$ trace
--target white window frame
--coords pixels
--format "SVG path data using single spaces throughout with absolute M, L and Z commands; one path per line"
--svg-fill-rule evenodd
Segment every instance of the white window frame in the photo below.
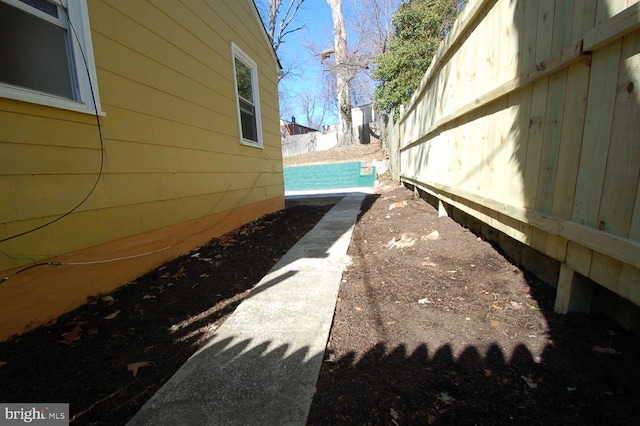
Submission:
M 236 109 L 238 120 L 238 126 L 241 144 L 259 148 L 263 148 L 263 141 L 261 121 L 261 115 L 259 91 L 258 76 L 258 68 L 256 62 L 251 59 L 239 46 L 232 42 L 232 64 L 234 83 L 234 87 L 236 98 Z M 254 96 L 253 104 L 254 103 L 256 123 L 257 142 L 243 137 L 241 113 L 240 108 L 240 96 L 238 92 L 238 86 L 235 60 L 237 58 L 250 68 L 251 74 L 252 92 Z
M 84 113 L 106 115 L 101 110 L 93 49 L 92 44 L 88 10 L 86 0 L 49 0 L 62 8 L 60 20 L 67 20 L 67 15 L 72 27 L 67 29 L 68 42 L 71 46 L 70 53 L 72 64 L 71 76 L 74 86 L 74 100 L 11 84 L 0 82 L 0 97 Z M 18 8 L 38 17 L 51 22 L 54 18 L 17 0 L 0 0 L 2 2 Z

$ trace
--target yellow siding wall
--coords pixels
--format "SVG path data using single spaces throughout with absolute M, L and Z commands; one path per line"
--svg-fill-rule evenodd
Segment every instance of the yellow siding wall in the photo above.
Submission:
M 101 105 L 106 116 L 100 118 L 104 158 L 101 175 L 101 142 L 95 116 L 0 98 L 0 194 L 0 239 L 23 232 L 53 220 L 77 205 L 90 192 L 99 175 L 96 187 L 89 197 L 75 212 L 44 228 L 0 244 L 0 269 L 4 277 L 29 264 L 117 240 L 124 242 L 142 233 L 204 218 L 212 227 L 199 230 L 205 241 L 230 227 L 219 226 L 222 220 L 238 226 L 237 219 L 220 213 L 242 211 L 245 222 L 283 207 L 284 193 L 277 90 L 277 63 L 251 0 L 195 0 L 183 3 L 175 1 L 88 0 L 88 6 Z M 240 144 L 232 65 L 232 41 L 258 64 L 264 148 L 256 148 Z M 24 297 L 39 297 L 38 286 L 48 286 L 46 268 L 33 268 L 0 284 L 0 322 L 8 320 L 1 317 L 17 301 L 8 299 L 3 292 L 15 292 L 20 280 L 29 278 L 34 287 L 20 289 Z M 76 301 L 97 290 L 106 291 L 122 284 L 121 280 L 88 290 L 83 283 L 69 283 L 59 291 L 74 292 Z M 34 324 L 51 318 L 57 310 L 30 319 Z M 166 246 L 157 235 L 151 249 Z

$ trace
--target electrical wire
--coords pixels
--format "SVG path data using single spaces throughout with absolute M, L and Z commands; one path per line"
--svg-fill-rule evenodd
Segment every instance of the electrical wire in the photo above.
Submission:
M 69 265 L 73 266 L 82 265 L 89 265 L 109 263 L 117 261 L 137 258 L 146 256 L 168 250 L 175 245 L 171 245 L 163 248 L 152 251 L 147 252 L 133 255 L 109 259 L 96 261 L 78 262 L 60 262 L 57 264 L 64 265 Z
M 64 10 L 67 22 L 76 40 L 86 69 L 91 95 L 93 102 L 100 142 L 100 164 L 98 174 L 94 183 L 91 189 L 79 203 L 69 210 L 61 215 L 53 219 L 48 222 L 23 232 L 0 239 L 0 243 L 8 241 L 34 232 L 56 223 L 74 212 L 85 203 L 94 192 L 103 174 L 104 162 L 104 143 L 100 119 L 94 90 L 88 63 L 86 56 L 78 35 L 70 19 L 67 8 L 60 3 L 57 4 Z

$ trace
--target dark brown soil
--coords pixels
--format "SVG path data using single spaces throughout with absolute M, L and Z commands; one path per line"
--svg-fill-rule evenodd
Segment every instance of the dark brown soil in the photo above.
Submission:
M 349 250 L 352 261 L 344 275 L 331 334 L 308 424 L 390 425 L 435 424 L 531 425 L 584 424 L 640 424 L 640 344 L 638 338 L 605 319 L 578 315 L 560 316 L 553 312 L 554 289 L 515 267 L 486 242 L 446 217 L 438 218 L 436 210 L 404 187 L 392 186 L 366 198 Z M 312 205 L 297 205 L 260 219 L 183 256 L 108 295 L 102 295 L 44 327 L 0 344 L 0 402 L 70 402 L 73 424 L 125 424 L 145 402 L 217 328 L 282 255 L 323 216 L 330 205 Z
M 438 217 L 436 210 L 405 188 L 397 188 L 366 200 L 349 249 L 353 263 L 344 274 L 330 338 L 308 424 L 455 425 L 476 425 L 640 424 L 640 346 L 637 336 L 622 330 L 606 319 L 575 315 L 563 316 L 553 313 L 554 289 L 517 268 L 486 242 L 446 217 Z
M 297 206 L 266 216 L 189 253 L 155 270 L 110 294 L 101 296 L 50 324 L 0 344 L 0 402 L 69 402 L 72 424 L 120 425 L 126 423 L 142 406 L 215 331 L 262 277 L 272 268 L 280 257 L 318 222 L 331 205 Z

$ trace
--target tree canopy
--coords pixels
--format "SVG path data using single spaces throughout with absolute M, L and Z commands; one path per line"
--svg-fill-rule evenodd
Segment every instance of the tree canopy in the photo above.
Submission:
M 407 101 L 418 86 L 424 74 L 427 70 L 438 48 L 441 41 L 448 32 L 457 14 L 457 5 L 462 3 L 458 0 L 411 0 L 401 3 L 392 20 L 394 31 L 384 52 L 378 57 L 373 76 L 379 83 L 374 94 L 375 107 L 380 110 L 392 111 Z

